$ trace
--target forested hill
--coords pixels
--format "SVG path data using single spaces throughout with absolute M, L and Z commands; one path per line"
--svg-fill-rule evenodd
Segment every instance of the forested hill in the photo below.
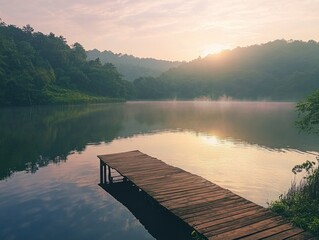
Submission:
M 23 28 L 19 28 L 13 25 L 8 25 L 0 20 L 0 106 L 9 105 L 27 105 L 59 103 L 100 102 L 118 100 L 127 97 L 129 91 L 131 92 L 131 83 L 122 80 L 120 75 L 112 63 L 103 64 L 98 60 L 87 61 L 85 49 L 77 42 L 70 47 L 62 36 L 56 36 L 52 33 L 46 35 L 40 32 L 35 32 L 31 26 L 27 25 Z
M 110 63 L 114 64 L 125 80 L 132 81 L 140 77 L 158 77 L 164 72 L 171 68 L 176 67 L 182 64 L 182 62 L 175 61 L 171 61 L 159 60 L 151 58 L 140 58 L 125 54 L 117 54 L 110 51 L 105 51 L 101 52 L 96 49 L 87 51 L 87 55 L 89 60 L 93 60 L 99 58 L 102 63 Z
M 250 100 L 299 100 L 319 88 L 319 43 L 312 41 L 307 42 L 278 40 L 264 44 L 235 49 L 197 59 L 187 63 L 160 61 L 153 59 L 139 59 L 132 56 L 115 54 L 107 52 L 90 51 L 89 55 L 91 60 L 87 60 L 86 50 L 78 43 L 69 46 L 63 36 L 56 36 L 52 33 L 46 35 L 40 32 L 35 32 L 31 26 L 27 25 L 22 28 L 6 24 L 0 20 L 0 106 L 17 105 L 55 104 L 115 101 L 126 99 L 191 99 L 203 97 L 213 99 L 228 98 Z M 140 77 L 131 82 L 122 79 L 121 75 L 112 63 L 103 63 L 103 61 L 110 61 L 116 64 L 122 64 L 123 69 L 129 72 L 130 79 L 147 74 L 138 68 L 156 69 L 160 71 L 174 67 L 157 77 Z M 109 60 L 104 59 L 107 55 L 112 56 Z
M 319 43 L 312 41 L 305 42 L 301 41 L 293 41 L 278 40 L 264 44 L 245 47 L 223 52 L 220 54 L 210 55 L 204 58 L 195 60 L 168 71 L 158 78 L 137 79 L 134 83 L 137 89 L 137 94 L 139 98 L 182 98 L 190 99 L 200 97 L 208 97 L 214 99 L 229 97 L 235 99 L 260 100 L 299 100 L 315 90 L 319 88 Z

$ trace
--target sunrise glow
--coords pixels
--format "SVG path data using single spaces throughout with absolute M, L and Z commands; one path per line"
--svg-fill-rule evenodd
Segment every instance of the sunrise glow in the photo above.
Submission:
M 319 1 L 288 1 L 284 0 L 263 2 L 250 0 L 243 2 L 238 0 L 232 1 L 219 1 L 199 0 L 182 1 L 174 0 L 152 1 L 111 1 L 97 0 L 93 2 L 73 0 L 48 2 L 44 1 L 29 1 L 14 0 L 1 2 L 0 16 L 3 21 L 22 27 L 29 23 L 36 31 L 47 33 L 51 32 L 65 37 L 70 45 L 79 41 L 87 50 L 96 48 L 100 50 L 110 50 L 116 53 L 123 53 L 132 54 L 138 57 L 151 57 L 159 59 L 178 60 L 192 60 L 200 56 L 217 53 L 225 49 L 268 42 L 276 39 L 319 40 L 319 32 L 317 28 L 319 21 L 318 15 L 319 7 Z
M 228 50 L 232 48 L 230 45 L 216 44 L 210 44 L 212 45 L 205 46 L 202 51 L 201 53 L 201 57 L 204 57 L 211 54 L 218 54 L 224 51 L 224 50 Z
M 206 144 L 212 146 L 220 144 L 220 141 L 218 137 L 216 136 L 202 136 L 201 138 L 200 136 L 201 141 Z

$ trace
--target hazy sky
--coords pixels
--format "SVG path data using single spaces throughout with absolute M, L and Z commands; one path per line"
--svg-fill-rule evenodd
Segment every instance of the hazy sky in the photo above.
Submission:
M 217 52 L 223 49 L 262 43 L 277 39 L 315 40 L 319 42 L 319 0 L 189 0 L 54 0 L 0 0 L 0 18 L 7 23 L 16 25 L 20 27 L 29 24 L 37 31 L 47 33 L 51 32 L 66 37 L 69 44 L 79 42 L 87 49 L 110 50 L 117 53 L 126 53 L 141 57 L 150 57 L 174 60 L 191 60 L 212 52 Z

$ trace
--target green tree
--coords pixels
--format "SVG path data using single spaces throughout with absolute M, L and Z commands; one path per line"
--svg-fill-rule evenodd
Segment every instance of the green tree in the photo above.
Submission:
M 73 60 L 75 63 L 79 63 L 81 64 L 85 62 L 87 57 L 85 50 L 82 45 L 78 43 L 74 43 L 72 47 L 72 52 Z
M 34 29 L 29 25 L 19 28 L 13 25 L 7 25 L 0 20 L 0 105 L 29 105 L 46 103 L 63 102 L 70 102 L 75 103 L 78 97 L 80 102 L 90 101 L 90 99 L 94 102 L 112 97 L 117 98 L 129 97 L 132 92 L 131 85 L 127 83 L 123 80 L 115 67 L 110 63 L 102 65 L 99 59 L 91 61 L 86 61 L 86 51 L 80 43 L 75 43 L 70 47 L 63 36 L 57 36 L 53 33 L 46 35 L 40 32 L 34 32 Z M 71 101 L 65 100 L 66 97 Z
M 319 170 L 318 166 L 319 162 L 319 156 L 317 156 L 317 162 L 308 160 L 302 164 L 296 166 L 291 170 L 295 174 L 305 171 L 305 175 L 302 181 L 298 184 L 294 182 L 286 194 L 281 195 L 278 200 L 270 203 L 270 207 L 273 211 L 286 217 L 295 225 L 310 231 L 319 237 L 319 208 L 318 210 L 319 202 Z M 305 99 L 297 104 L 297 109 L 299 113 L 299 119 L 297 122 L 298 127 L 302 130 L 304 130 L 310 133 L 319 133 L 319 89 Z
M 28 24 L 22 28 L 23 31 L 28 34 L 32 34 L 34 31 L 34 29 Z
M 303 130 L 309 132 L 319 133 L 319 90 L 316 90 L 315 92 L 302 101 L 297 104 L 297 108 L 299 112 L 299 120 L 297 121 L 297 125 Z

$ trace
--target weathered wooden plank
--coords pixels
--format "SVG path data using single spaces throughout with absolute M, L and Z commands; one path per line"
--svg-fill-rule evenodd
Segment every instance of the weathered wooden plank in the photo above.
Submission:
M 237 199 L 221 199 L 221 200 L 206 204 L 199 204 L 198 206 L 191 209 L 189 208 L 181 208 L 174 210 L 173 210 L 175 214 L 182 217 L 185 216 L 189 216 L 194 215 L 199 212 L 205 211 L 208 212 L 212 212 L 221 213 L 231 211 L 233 207 L 244 208 L 252 206 L 250 205 L 256 206 L 256 204 L 246 201 L 248 200 L 240 199 L 240 201 Z
M 273 240 L 285 239 L 298 235 L 299 238 L 297 239 L 310 239 L 308 238 L 303 238 L 304 235 L 303 234 L 304 230 L 297 228 L 293 228 L 277 234 L 276 235 L 265 238 L 263 239 L 267 240 L 270 240 L 275 239 Z
M 136 181 L 143 182 L 148 182 L 152 183 L 157 184 L 161 181 L 163 181 L 168 184 L 169 180 L 173 178 L 171 177 L 180 174 L 184 174 L 184 172 L 173 170 L 163 170 L 159 169 L 158 171 L 153 171 L 151 172 L 149 171 L 145 173 L 141 172 L 139 176 L 138 177 L 133 175 L 131 173 L 127 175 L 129 176 Z M 180 178 L 180 179 L 181 181 L 186 179 Z M 178 178 L 174 178 L 177 180 L 178 182 Z
M 178 199 L 184 199 L 191 196 L 201 196 L 206 195 L 210 193 L 214 194 L 222 191 L 223 190 L 206 187 L 207 188 L 201 188 L 196 190 L 194 189 L 185 190 L 181 192 L 177 192 L 168 194 L 159 194 L 161 195 L 153 194 L 152 196 L 156 197 L 156 199 L 161 200 L 159 201 Z
M 151 187 L 154 189 L 155 189 L 159 187 L 171 188 L 181 186 L 189 186 L 193 183 L 200 182 L 199 180 L 193 179 L 183 179 L 182 177 L 180 178 L 175 178 L 173 179 L 171 178 L 168 180 L 164 177 L 163 179 L 152 182 L 153 181 L 143 181 L 143 180 L 136 182 L 142 187 Z
M 146 183 L 147 182 L 155 183 L 162 180 L 166 181 L 171 177 L 169 176 L 181 173 L 182 173 L 181 171 L 171 170 L 170 171 L 164 170 L 159 169 L 158 171 L 150 171 L 144 172 L 138 173 L 140 172 L 135 172 L 128 174 L 124 174 L 127 176 L 135 180 L 135 181 L 144 182 Z M 136 177 L 136 176 L 132 174 L 136 173 L 134 174 L 140 174 L 140 176 Z M 159 174 L 160 175 L 155 175 L 155 174 Z
M 225 194 L 223 194 L 221 195 L 214 196 L 204 199 L 202 199 L 194 201 L 191 203 L 187 202 L 178 204 L 179 203 L 174 203 L 166 202 L 160 203 L 164 206 L 168 208 L 172 211 L 176 209 L 185 208 L 185 207 L 188 208 L 197 207 L 199 203 L 200 204 L 212 204 L 215 202 L 220 201 L 218 200 L 224 201 L 227 197 Z M 240 197 L 236 196 L 228 196 L 229 197 L 227 198 L 237 199 Z
M 174 170 L 179 170 L 174 168 L 170 169 L 165 168 L 165 166 L 159 165 L 152 166 L 152 164 L 148 165 L 150 166 L 144 164 L 139 166 L 134 166 L 128 167 L 130 166 L 125 166 L 125 169 L 123 166 L 116 164 L 113 165 L 113 167 L 116 168 L 122 169 L 123 172 L 126 172 L 132 175 L 139 174 L 147 174 L 149 171 L 149 173 L 154 172 L 157 170 L 167 171 Z M 153 168 L 156 167 L 156 170 Z M 141 175 L 136 175 L 139 176 Z
M 149 173 L 154 172 L 157 170 L 160 171 L 160 170 L 164 171 L 179 170 L 174 168 L 169 169 L 165 168 L 166 167 L 162 165 L 158 165 L 152 166 L 152 164 L 146 165 L 145 164 L 138 166 L 134 166 L 128 167 L 130 166 L 125 166 L 125 167 L 117 164 L 113 164 L 112 167 L 115 169 L 121 169 L 122 172 L 127 174 L 139 176 L 142 174 L 147 174 L 149 171 Z M 156 166 L 156 170 L 154 169 Z
M 201 192 L 205 192 L 210 191 L 214 192 L 223 191 L 220 187 L 212 185 L 200 183 L 197 185 L 193 186 L 191 185 L 185 186 L 182 188 L 177 188 L 173 191 L 170 190 L 172 189 L 166 189 L 166 192 L 165 190 L 160 192 L 156 191 L 154 191 L 154 195 L 158 198 L 162 198 L 163 197 L 172 195 L 176 196 L 180 196 L 190 193 L 188 192 L 192 192 L 195 194 Z
M 158 189 L 154 189 L 150 190 L 153 194 L 155 196 L 169 195 L 173 193 L 177 193 L 176 194 L 186 191 L 191 190 L 196 190 L 205 189 L 208 187 L 214 189 L 219 187 L 213 185 L 202 183 L 194 183 L 194 185 L 180 186 L 174 187 L 176 188 L 171 188 L 167 189 L 165 186 Z
M 208 202 L 209 200 L 213 200 L 216 198 L 220 198 L 220 197 L 224 198 L 225 196 L 225 192 L 221 191 L 217 191 L 213 192 L 210 192 L 197 195 L 198 194 L 192 194 L 188 196 L 176 198 L 172 197 L 173 198 L 167 197 L 166 197 L 163 199 L 158 199 L 159 202 L 164 203 L 181 204 L 186 203 L 187 205 L 191 205 L 195 203 L 198 203 L 198 201 L 203 202 L 201 201 Z
M 276 226 L 272 228 L 258 232 L 246 237 L 242 238 L 242 240 L 248 240 L 263 239 L 268 237 L 272 237 L 274 239 L 279 239 L 277 238 L 276 238 L 276 234 L 293 229 L 293 226 L 287 223 L 283 223 L 282 225 Z
M 298 228 L 292 226 L 281 217 L 223 188 L 200 177 L 182 170 L 182 169 L 170 166 L 158 159 L 154 158 L 135 150 L 123 153 L 102 155 L 98 156 L 103 162 L 118 172 L 168 210 L 209 239 L 265 239 L 310 239 L 314 237 Z
M 267 210 L 263 209 L 264 210 L 254 210 L 243 213 L 236 215 L 220 219 L 216 219 L 216 220 L 213 219 L 209 222 L 195 226 L 196 230 L 202 233 L 208 233 L 208 235 L 214 234 L 214 235 L 225 232 L 251 224 L 269 218 L 273 217 L 274 215 L 269 213 Z
M 176 199 L 193 196 L 198 196 L 203 194 L 207 194 L 211 193 L 214 194 L 221 191 L 222 190 L 216 189 L 211 188 L 209 187 L 205 187 L 207 188 L 192 189 L 188 190 L 184 190 L 174 193 L 167 194 L 169 193 L 163 194 L 153 194 L 153 196 L 160 200 L 170 199 L 171 200 Z
M 139 179 L 134 176 L 136 175 L 122 173 L 125 171 L 118 171 L 121 175 L 125 175 L 125 176 L 136 184 L 142 187 L 152 186 L 153 189 L 156 189 L 158 187 L 163 187 L 166 185 L 175 185 L 179 186 L 182 185 L 186 185 L 187 183 L 193 181 L 190 179 L 185 179 L 185 175 L 186 177 L 188 175 L 184 172 L 180 172 L 170 176 L 169 179 L 170 179 L 169 181 L 167 176 L 163 176 L 158 178 L 156 178 L 156 180 L 149 179 L 151 180 L 149 180 L 145 178 L 143 179 L 144 178 Z M 195 181 L 195 180 L 196 179 L 192 180 Z
M 250 210 L 248 209 L 252 209 L 261 208 L 255 204 L 251 203 L 241 204 L 237 202 L 236 203 L 238 204 L 227 204 L 229 205 L 222 207 L 218 207 L 221 205 L 217 205 L 214 209 L 213 207 L 208 209 L 201 209 L 195 212 L 184 214 L 180 214 L 180 216 L 183 220 L 190 221 L 195 220 L 199 217 L 199 223 L 204 223 L 206 219 L 210 219 L 211 215 L 213 215 L 216 217 L 224 217 L 235 214 L 238 212 L 244 212 Z
M 150 168 L 154 168 L 155 166 L 164 167 L 165 167 L 165 163 L 164 165 L 163 162 L 159 160 L 146 157 L 139 159 L 139 157 L 129 157 L 124 161 L 120 161 L 114 162 L 110 161 L 113 167 L 114 166 L 122 167 L 124 169 L 130 169 L 135 170 L 133 169 Z M 108 162 L 107 160 L 106 163 Z
M 204 196 L 199 196 L 193 195 L 183 198 L 173 199 L 169 199 L 167 198 L 163 200 L 160 200 L 160 202 L 166 203 L 171 204 L 169 203 L 180 205 L 182 206 L 183 205 L 189 206 L 197 204 L 203 202 L 212 202 L 218 200 L 218 199 L 235 198 L 239 199 L 241 197 L 236 196 L 231 193 L 221 191 L 217 191 L 208 194 L 207 192 Z
M 163 196 L 178 195 L 180 195 L 191 190 L 198 191 L 203 190 L 207 188 L 209 188 L 213 189 L 213 186 L 206 186 L 201 184 L 197 184 L 199 185 L 191 186 L 191 189 L 187 189 L 187 187 L 180 186 L 171 189 L 163 188 L 163 191 L 158 191 L 154 189 L 150 189 L 150 187 L 147 187 L 145 188 L 149 193 L 151 195 L 154 197 L 159 198 Z
M 216 209 L 224 209 L 236 204 L 237 205 L 244 205 L 248 204 L 248 201 L 244 199 L 232 198 L 221 198 L 223 199 L 218 199 L 218 200 L 207 203 L 202 203 L 194 205 L 190 207 L 182 207 L 175 209 L 171 209 L 172 212 L 179 216 L 182 216 L 186 214 L 189 214 L 204 210 L 210 211 L 214 211 Z
M 212 232 L 204 235 L 209 237 L 209 239 L 219 240 L 220 238 L 221 240 L 228 239 L 241 238 L 251 234 L 265 229 L 272 228 L 281 224 L 282 218 L 277 216 L 277 217 L 268 218 L 266 217 L 262 217 L 258 218 L 259 222 L 252 222 L 241 227 L 234 228 L 233 226 L 229 228 L 229 231 L 223 231 L 218 230 L 213 233 L 212 235 Z
M 130 157 L 137 156 L 146 157 L 147 155 L 137 150 L 135 150 L 133 151 L 126 152 L 120 153 L 109 154 L 103 155 L 98 155 L 98 157 L 104 161 L 104 162 L 114 160 L 122 161 L 122 159 Z
M 205 214 L 197 216 L 192 218 L 188 218 L 188 222 L 192 224 L 192 226 L 201 227 L 208 227 L 212 225 L 216 225 L 222 219 L 223 222 L 226 222 L 227 220 L 231 220 L 240 218 L 247 215 L 251 215 L 259 211 L 264 210 L 259 207 L 255 206 L 251 206 L 250 208 L 239 209 L 236 211 L 231 211 L 219 213 L 219 214 L 215 212 L 209 212 Z
M 160 190 L 177 189 L 181 188 L 182 187 L 184 188 L 190 185 L 192 182 L 191 180 L 183 182 L 182 180 L 176 180 L 173 182 L 169 183 L 165 183 L 165 179 L 161 180 L 158 180 L 157 183 L 152 183 L 148 181 L 144 182 L 145 181 L 141 181 L 137 182 L 137 185 L 142 189 L 148 190 L 153 193 L 156 194 L 156 189 L 159 188 Z M 198 183 L 193 183 L 196 184 Z M 200 184 L 202 184 L 201 182 Z M 199 184 L 198 185 L 199 187 Z

